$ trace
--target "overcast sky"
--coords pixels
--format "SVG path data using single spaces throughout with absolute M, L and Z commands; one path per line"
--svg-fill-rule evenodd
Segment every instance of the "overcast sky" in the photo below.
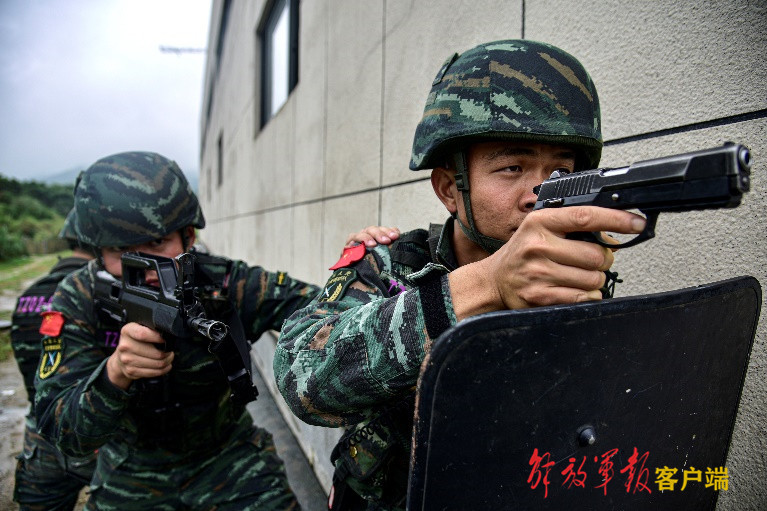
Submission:
M 211 0 L 0 0 L 0 174 L 21 179 L 38 178 L 74 168 L 84 168 L 103 156 L 129 150 L 153 150 L 177 161 L 186 173 L 197 175 L 199 166 L 199 122 L 203 87 L 204 53 L 173 54 L 160 51 L 159 47 L 202 48 L 206 47 Z

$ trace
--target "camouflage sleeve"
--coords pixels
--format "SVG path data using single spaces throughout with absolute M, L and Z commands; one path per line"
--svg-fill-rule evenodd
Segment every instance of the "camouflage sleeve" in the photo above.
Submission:
M 284 272 L 270 272 L 258 266 L 249 267 L 243 262 L 237 262 L 232 273 L 233 277 L 231 285 L 239 311 L 240 317 L 248 335 L 254 340 L 268 330 L 280 330 L 284 321 L 295 311 L 306 306 L 318 294 L 320 287 L 294 279 Z
M 434 338 L 456 322 L 445 269 L 432 264 L 402 282 L 391 278 L 389 253 L 386 247 L 376 247 L 351 267 L 338 269 L 331 277 L 319 296 L 308 306 L 296 312 L 286 321 L 279 339 L 274 360 L 275 375 L 279 389 L 294 413 L 307 423 L 334 427 L 357 423 L 374 407 L 399 395 L 416 384 L 420 365 Z
M 37 390 L 35 404 L 35 412 L 41 434 L 57 445 L 64 454 L 72 456 L 84 456 L 90 454 L 111 438 L 120 427 L 131 394 L 116 387 L 108 379 L 105 366 L 109 354 L 98 342 L 96 335 L 91 280 L 87 271 L 77 271 L 61 282 L 53 298 L 51 309 L 63 315 L 64 323 L 58 335 L 52 334 L 43 336 L 43 351 L 36 377 Z

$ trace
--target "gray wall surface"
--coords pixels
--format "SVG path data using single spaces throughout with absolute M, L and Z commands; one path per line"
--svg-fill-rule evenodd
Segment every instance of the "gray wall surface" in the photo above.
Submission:
M 223 1 L 214 0 L 202 121 L 200 196 L 209 226 L 200 234 L 212 251 L 321 284 L 329 277 L 328 267 L 337 260 L 347 233 L 375 224 L 394 226 L 406 230 L 445 220 L 446 213 L 428 184 L 428 172 L 410 172 L 408 166 L 412 136 L 433 78 L 445 57 L 485 41 L 513 38 L 540 40 L 560 46 L 580 59 L 591 74 L 601 98 L 605 144 L 601 166 L 621 166 L 637 160 L 711 147 L 731 140 L 749 145 L 753 152 L 752 190 L 738 209 L 662 215 L 655 240 L 617 253 L 615 267 L 625 280 L 615 294 L 625 296 L 672 290 L 748 274 L 767 284 L 767 76 L 767 1 L 736 0 L 726 2 L 681 0 L 638 1 L 492 0 L 303 0 L 300 5 L 299 81 L 283 108 L 263 129 L 259 129 L 259 57 L 256 33 L 268 3 L 264 0 L 233 0 L 219 62 L 215 53 Z M 729 489 L 720 493 L 718 510 L 764 509 L 767 485 L 767 323 L 763 306 L 728 459 Z M 283 409 L 326 490 L 330 483 L 329 453 L 339 432 L 303 424 Z M 254 347 L 266 380 L 270 382 L 274 337 L 267 336 Z M 223 182 L 217 183 L 218 139 L 223 140 Z

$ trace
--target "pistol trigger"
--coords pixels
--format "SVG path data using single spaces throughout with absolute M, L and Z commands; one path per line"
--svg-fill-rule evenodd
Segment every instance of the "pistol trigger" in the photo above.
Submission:
M 575 232 L 567 234 L 566 238 L 571 239 L 591 242 L 610 249 L 619 249 L 631 247 L 655 237 L 655 228 L 657 220 L 659 216 L 659 212 L 655 211 L 649 212 L 642 211 L 646 217 L 646 224 L 644 230 L 636 236 L 628 241 L 623 243 L 610 243 L 604 239 L 601 232 Z
M 616 246 L 608 244 L 603 239 L 600 232 L 588 232 L 584 231 L 582 232 L 572 232 L 567 234 L 566 238 L 574 240 L 585 241 L 598 244 L 602 246 Z

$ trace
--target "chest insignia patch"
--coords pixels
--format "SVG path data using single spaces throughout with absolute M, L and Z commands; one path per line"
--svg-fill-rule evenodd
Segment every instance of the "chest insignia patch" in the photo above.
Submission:
M 55 373 L 60 364 L 62 356 L 61 350 L 62 348 L 60 337 L 44 338 L 43 345 L 43 351 L 40 364 L 39 373 L 40 379 L 45 379 Z
M 50 336 L 58 336 L 60 333 L 65 321 L 65 319 L 61 312 L 55 311 L 45 311 L 41 313 L 43 317 L 39 332 L 40 334 Z
M 334 301 L 338 300 L 351 283 L 357 279 L 357 271 L 353 269 L 340 269 L 335 271 L 324 287 L 318 300 L 319 302 Z
M 336 270 L 340 268 L 346 267 L 363 258 L 366 252 L 366 248 L 364 244 L 359 244 L 352 247 L 345 248 L 340 259 L 335 264 L 328 269 L 332 270 Z

